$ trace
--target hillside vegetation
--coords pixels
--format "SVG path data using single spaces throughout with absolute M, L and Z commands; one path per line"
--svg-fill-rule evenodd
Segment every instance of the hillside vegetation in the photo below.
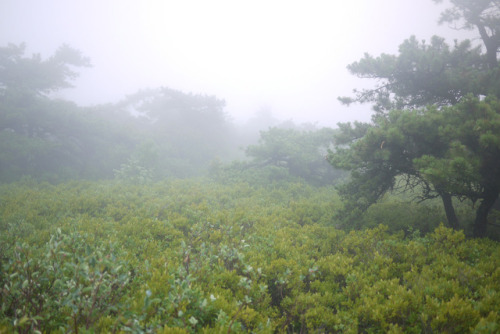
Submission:
M 113 181 L 99 182 L 80 181 L 53 185 L 26 180 L 0 187 L 0 332 L 39 332 L 230 333 L 247 332 L 266 333 L 283 332 L 375 333 L 379 332 L 404 333 L 442 332 L 447 333 L 491 333 L 499 330 L 500 300 L 500 245 L 489 239 L 466 239 L 463 233 L 439 226 L 423 237 L 416 230 L 390 234 L 385 226 L 349 232 L 335 228 L 333 214 L 342 205 L 333 187 L 318 188 L 299 183 L 287 183 L 255 187 L 245 183 L 225 185 L 207 180 L 192 179 L 145 185 L 136 185 Z
M 0 46 L 0 333 L 500 333 L 500 309 L 500 75 L 500 9 L 499 0 L 449 0 L 439 22 L 476 31 L 476 39 L 451 42 L 437 35 L 424 42 L 412 35 L 401 43 L 396 54 L 366 55 L 346 67 L 355 76 L 371 80 L 372 84 L 338 99 L 345 104 L 369 103 L 374 109 L 370 122 L 339 123 L 336 129 L 276 120 L 264 110 L 245 124 L 234 123 L 222 98 L 161 87 L 140 90 L 113 103 L 84 107 L 56 97 L 78 77 L 78 69 L 91 66 L 90 59 L 68 45 L 62 45 L 50 57 L 26 53 L 26 44 Z

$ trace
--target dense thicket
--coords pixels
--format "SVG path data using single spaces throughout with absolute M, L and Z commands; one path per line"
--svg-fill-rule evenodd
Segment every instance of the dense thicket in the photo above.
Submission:
M 488 333 L 498 331 L 500 307 L 500 245 L 487 239 L 465 239 L 464 234 L 440 226 L 423 238 L 417 231 L 390 235 L 383 225 L 363 231 L 347 232 L 334 228 L 334 213 L 341 204 L 333 188 L 290 183 L 279 186 L 253 187 L 245 183 L 226 185 L 198 180 L 183 180 L 144 186 L 112 182 L 74 182 L 55 186 L 30 182 L 0 186 L 0 330 L 26 333 L 38 330 L 44 332 L 111 332 L 116 331 L 182 333 L 254 332 L 258 333 L 291 332 L 369 333 L 374 332 L 411 333 L 434 332 L 461 333 L 467 332 Z M 406 212 L 392 219 L 406 218 Z

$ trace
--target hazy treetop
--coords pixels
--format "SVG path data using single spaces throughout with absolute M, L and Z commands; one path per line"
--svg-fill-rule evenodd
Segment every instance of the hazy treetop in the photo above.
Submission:
M 346 2 L 320 1 L 295 2 L 285 1 L 264 1 L 238 2 L 225 0 L 207 1 L 198 0 L 182 1 L 102 1 L 92 0 L 81 2 L 58 0 L 36 1 L 3 0 L 0 4 L 0 45 L 27 42 L 27 52 L 41 52 L 43 57 L 49 56 L 64 42 L 79 50 L 92 59 L 93 68 L 83 71 L 75 86 L 79 88 L 63 95 L 84 104 L 112 102 L 143 88 L 165 86 L 184 91 L 212 95 L 226 100 L 228 112 L 237 120 L 246 120 L 261 108 L 268 108 L 279 119 L 293 119 L 299 122 L 308 121 L 331 125 L 350 119 L 368 119 L 370 113 L 368 105 L 348 108 L 338 104 L 337 96 L 348 95 L 354 87 L 360 87 L 359 81 L 348 73 L 346 66 L 362 57 L 365 51 L 375 55 L 383 52 L 396 53 L 399 43 L 414 34 L 419 39 L 429 39 L 434 34 L 455 37 L 465 33 L 451 30 L 437 23 L 445 4 L 437 5 L 432 0 L 358 0 Z

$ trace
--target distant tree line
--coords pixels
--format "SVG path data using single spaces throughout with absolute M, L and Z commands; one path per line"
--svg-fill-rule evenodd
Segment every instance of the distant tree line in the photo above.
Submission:
M 117 178 L 133 182 L 147 182 L 169 178 L 182 178 L 208 174 L 218 164 L 225 164 L 236 159 L 245 159 L 245 167 L 262 176 L 271 164 L 281 170 L 281 174 L 299 177 L 307 181 L 332 183 L 335 176 L 324 157 L 332 139 L 328 132 L 312 127 L 306 131 L 288 122 L 288 130 L 268 129 L 262 124 L 262 138 L 260 144 L 256 144 L 259 134 L 255 125 L 247 127 L 235 125 L 224 110 L 225 102 L 217 97 L 198 94 L 189 94 L 165 87 L 138 91 L 117 103 L 85 107 L 81 107 L 70 101 L 53 98 L 51 94 L 61 89 L 72 87 L 71 83 L 78 75 L 77 69 L 90 66 L 90 60 L 83 56 L 81 52 L 66 45 L 61 46 L 53 55 L 46 59 L 37 54 L 30 56 L 25 55 L 25 45 L 10 45 L 0 48 L 0 182 L 11 182 L 26 177 L 53 182 L 59 182 L 72 179 L 102 179 Z M 247 175 L 239 175 L 243 180 L 252 181 Z M 270 175 L 266 182 L 277 179 Z

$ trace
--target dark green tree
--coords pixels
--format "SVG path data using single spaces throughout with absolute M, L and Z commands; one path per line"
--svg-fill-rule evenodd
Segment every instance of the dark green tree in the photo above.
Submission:
M 340 193 L 346 200 L 346 206 L 343 212 L 345 220 L 352 224 L 368 207 L 390 191 L 411 191 L 419 201 L 439 197 L 442 201 L 450 227 L 459 228 L 459 223 L 452 204 L 452 197 L 479 203 L 476 210 L 476 217 L 473 229 L 476 236 L 486 236 L 487 216 L 499 194 L 500 186 L 500 104 L 496 98 L 489 98 L 482 101 L 472 96 L 453 106 L 440 108 L 432 107 L 410 110 L 390 110 L 384 118 L 376 118 L 373 124 L 343 124 L 336 142 L 337 147 L 329 156 L 330 161 L 335 167 L 351 170 L 351 178 L 349 182 L 340 187 Z
M 440 106 L 454 104 L 468 94 L 500 96 L 500 71 L 497 57 L 500 46 L 500 2 L 496 0 L 450 0 L 452 6 L 443 12 L 439 22 L 453 24 L 456 29 L 476 29 L 486 52 L 484 52 L 480 44 L 475 46 L 468 40 L 456 42 L 452 49 L 443 38 L 434 36 L 429 43 L 419 41 L 413 36 L 400 45 L 398 56 L 383 54 L 375 58 L 367 53 L 360 61 L 351 64 L 347 67 L 351 73 L 361 78 L 374 79 L 377 83 L 374 89 L 354 90 L 354 97 L 340 97 L 340 101 L 347 104 L 355 102 L 367 102 L 374 103 L 374 109 L 380 113 L 391 109 L 412 108 L 434 104 Z M 432 0 L 438 4 L 443 0 Z
M 348 104 L 355 102 L 366 103 L 373 103 L 377 116 L 391 109 L 416 108 L 432 104 L 439 106 L 449 105 L 457 103 L 467 94 L 482 95 L 496 94 L 500 89 L 491 83 L 495 78 L 484 59 L 480 47 L 473 47 L 471 42 L 467 40 L 450 47 L 443 38 L 433 36 L 429 44 L 424 41 L 420 42 L 413 36 L 400 45 L 398 55 L 391 55 L 383 54 L 376 58 L 366 53 L 363 59 L 348 66 L 349 72 L 361 78 L 373 79 L 377 82 L 375 88 L 354 91 L 354 97 L 343 97 L 339 98 L 341 102 Z
M 273 127 L 266 131 L 261 131 L 259 142 L 255 145 L 248 146 L 245 151 L 246 155 L 252 159 L 245 168 L 261 168 L 271 167 L 282 169 L 287 174 L 292 177 L 297 177 L 315 185 L 333 184 L 342 174 L 339 170 L 335 170 L 331 168 L 325 158 L 328 150 L 332 144 L 332 138 L 335 131 L 330 128 L 324 128 L 312 130 L 303 130 L 295 128 L 285 128 Z
M 468 97 L 462 102 L 452 107 L 445 108 L 438 112 L 441 119 L 432 126 L 437 129 L 441 141 L 447 143 L 447 148 L 444 154 L 435 154 L 423 155 L 414 161 L 421 175 L 437 188 L 443 189 L 454 197 L 470 200 L 474 204 L 478 202 L 473 230 L 475 236 L 482 237 L 487 234 L 488 215 L 500 193 L 500 101 L 494 97 L 489 97 L 482 101 L 476 98 Z
M 438 130 L 434 126 L 441 117 L 439 113 L 428 112 L 424 117 L 424 111 L 418 109 L 411 111 L 390 110 L 385 118 L 375 118 L 373 124 L 359 123 L 349 124 L 341 124 L 339 133 L 336 137 L 336 146 L 329 156 L 330 163 L 335 167 L 351 171 L 351 177 L 349 182 L 340 186 L 339 191 L 346 201 L 346 206 L 342 213 L 349 224 L 353 224 L 359 219 L 359 215 L 389 191 L 409 191 L 414 193 L 416 198 L 423 200 L 441 197 L 450 226 L 458 229 L 458 221 L 452 205 L 451 194 L 441 187 L 436 187 L 420 174 L 413 161 L 423 155 L 443 155 L 447 148 L 447 144 L 439 137 Z
M 377 79 L 378 84 L 375 88 L 355 92 L 355 97 L 339 99 L 345 103 L 360 102 L 372 102 L 376 112 L 370 124 L 341 124 L 336 147 L 330 154 L 329 159 L 334 166 L 351 170 L 351 180 L 340 189 L 346 201 L 346 213 L 353 218 L 376 201 L 389 190 L 416 191 L 420 199 L 441 197 L 449 223 L 453 227 L 458 228 L 458 220 L 453 209 L 452 198 L 467 199 L 475 203 L 479 201 L 474 228 L 474 235 L 483 237 L 486 233 L 487 216 L 498 195 L 499 165 L 497 144 L 500 140 L 500 130 L 496 128 L 499 117 L 498 101 L 494 98 L 500 96 L 500 74 L 496 54 L 499 46 L 495 42 L 499 26 L 500 14 L 497 1 L 451 1 L 453 7 L 444 12 L 441 21 L 450 22 L 465 20 L 464 28 L 477 27 L 482 40 L 486 46 L 486 55 L 479 47 L 473 47 L 471 41 L 457 42 L 451 49 L 442 38 L 433 37 L 430 44 L 419 42 L 413 37 L 405 41 L 399 48 L 399 55 L 382 55 L 376 58 L 366 54 L 364 58 L 348 66 L 352 73 L 363 78 Z M 492 96 L 482 101 L 483 96 Z

